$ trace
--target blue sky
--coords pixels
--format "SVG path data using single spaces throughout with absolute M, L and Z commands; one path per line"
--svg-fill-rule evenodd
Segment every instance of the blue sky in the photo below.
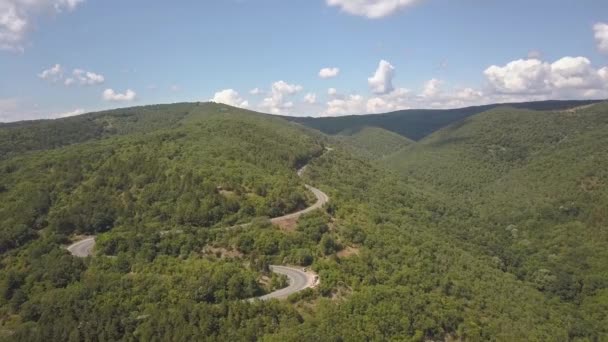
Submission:
M 475 0 L 185 0 L 178 2 L 130 0 L 0 0 L 0 121 L 58 117 L 103 109 L 155 103 L 213 100 L 264 112 L 316 116 L 373 113 L 406 108 L 449 108 L 493 102 L 577 98 L 608 98 L 608 0 L 561 1 L 537 0 L 485 1 Z M 329 68 L 326 77 L 319 76 L 322 68 Z

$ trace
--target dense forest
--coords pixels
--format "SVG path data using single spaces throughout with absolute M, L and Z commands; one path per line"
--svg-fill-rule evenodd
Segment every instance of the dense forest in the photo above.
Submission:
M 438 127 L 439 121 L 411 136 L 377 125 L 354 125 L 336 130 L 332 136 L 284 119 L 216 104 L 193 103 L 129 108 L 51 121 L 27 122 L 0 126 L 0 340 L 33 341 L 253 341 L 372 341 L 391 340 L 600 341 L 608 339 L 607 184 L 608 155 L 605 151 L 608 105 L 598 104 L 587 108 L 547 111 L 498 106 L 465 115 Z M 308 266 L 320 275 L 320 286 L 290 296 L 286 301 L 248 301 L 244 300 L 286 286 L 286 279 L 269 271 L 272 264 Z M 303 208 L 314 201 L 304 182 L 323 189 L 332 199 L 324 208 L 301 217 L 293 228 L 273 226 L 268 219 Z M 85 234 L 98 236 L 94 256 L 81 259 L 70 255 L 64 247 Z M 573 103 L 551 103 L 549 109 L 571 107 Z M 295 172 L 308 163 L 302 180 Z M 522 108 L 547 109 L 537 103 Z

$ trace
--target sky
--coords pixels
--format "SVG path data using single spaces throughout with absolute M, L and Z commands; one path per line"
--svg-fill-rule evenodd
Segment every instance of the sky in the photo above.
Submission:
M 554 99 L 608 99 L 608 0 L 213 0 L 0 0 L 0 122 L 63 117 L 112 108 L 178 102 L 215 101 L 267 113 L 300 116 L 329 116 L 376 113 L 412 108 L 451 108 L 490 103 Z

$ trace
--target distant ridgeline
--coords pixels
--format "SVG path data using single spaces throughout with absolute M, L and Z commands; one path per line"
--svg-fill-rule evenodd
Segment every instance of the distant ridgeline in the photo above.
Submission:
M 423 109 L 403 110 L 382 114 L 354 115 L 316 118 L 308 117 L 283 117 L 288 120 L 297 122 L 331 135 L 340 134 L 345 131 L 351 131 L 367 127 L 376 127 L 391 131 L 409 139 L 418 140 L 445 126 L 476 114 L 484 112 L 497 107 L 508 107 L 543 111 L 552 110 L 563 110 L 600 102 L 602 100 L 587 100 L 583 101 L 550 101 L 496 104 L 455 109 Z

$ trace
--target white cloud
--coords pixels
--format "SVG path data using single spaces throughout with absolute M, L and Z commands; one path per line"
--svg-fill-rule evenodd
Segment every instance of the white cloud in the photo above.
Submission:
M 327 92 L 328 95 L 333 96 L 337 95 L 337 93 L 338 93 L 336 88 L 329 88 Z
M 476 101 L 482 98 L 483 96 L 483 92 L 470 88 L 465 88 L 460 90 L 455 93 L 455 98 L 462 101 Z
M 325 79 L 333 78 L 339 75 L 340 71 L 340 69 L 336 67 L 332 67 L 334 68 L 324 68 L 319 71 L 319 76 L 320 78 Z
M 380 113 L 402 109 L 410 108 L 409 104 L 412 98 L 410 90 L 403 88 L 399 88 L 388 94 L 379 95 L 369 98 L 361 95 L 355 94 L 346 95 L 336 94 L 334 98 L 327 102 L 327 108 L 320 114 L 323 116 L 355 115 L 373 113 Z
M 69 117 L 84 114 L 85 112 L 85 110 L 81 108 L 79 108 L 72 111 L 65 112 L 54 115 L 54 117 L 61 118 Z
M 597 44 L 598 50 L 603 53 L 608 54 L 608 25 L 607 23 L 603 23 L 599 22 L 601 23 L 596 23 L 593 28 L 594 29 L 594 33 Z
M 599 77 L 603 80 L 603 81 L 608 82 L 608 67 L 603 67 L 605 68 L 601 68 L 598 72 Z
M 74 69 L 72 73 L 72 77 L 66 78 L 63 83 L 67 86 L 74 84 L 85 85 L 95 85 L 103 83 L 105 80 L 104 76 L 93 72 L 87 71 L 80 69 Z
M 607 96 L 608 86 L 605 80 L 603 68 L 597 71 L 586 57 L 564 57 L 552 63 L 545 62 L 535 59 L 513 61 L 504 66 L 490 66 L 484 73 L 488 80 L 491 91 L 496 94 L 507 95 L 519 95 L 520 100 L 534 100 L 568 98 L 586 98 Z
M 314 93 L 307 93 L 304 97 L 304 102 L 310 104 L 315 104 L 317 100 L 316 94 Z
M 399 88 L 388 94 L 371 98 L 367 100 L 366 105 L 366 113 L 380 113 L 410 108 L 412 101 L 411 91 L 407 89 L 403 88 Z
M 392 92 L 394 88 L 392 82 L 395 72 L 395 68 L 388 62 L 384 60 L 381 60 L 375 73 L 372 77 L 368 78 L 368 83 L 373 93 L 378 94 L 386 94 Z
M 40 78 L 54 83 L 63 80 L 63 85 L 69 86 L 74 84 L 85 85 L 94 85 L 103 83 L 105 80 L 104 76 L 93 72 L 87 71 L 80 69 L 74 69 L 71 76 L 64 79 L 64 71 L 63 67 L 59 64 L 55 64 L 54 66 L 39 73 L 38 76 Z
M 273 82 L 272 89 L 272 94 L 292 95 L 296 93 L 301 91 L 303 88 L 301 85 L 291 84 L 285 82 L 281 80 L 274 83 Z
M 443 81 L 433 78 L 425 83 L 424 86 L 423 91 L 421 95 L 423 97 L 430 98 L 437 97 L 441 92 L 441 87 L 443 83 Z
M 246 108 L 249 106 L 249 102 L 241 98 L 238 92 L 232 89 L 225 89 L 215 93 L 214 97 L 210 100 L 217 103 L 221 103 L 237 107 Z
M 104 100 L 109 101 L 117 101 L 126 102 L 135 100 L 136 96 L 136 94 L 133 90 L 129 89 L 126 90 L 125 93 L 118 93 L 116 92 L 112 89 L 107 89 L 103 92 L 102 96 Z
M 39 16 L 49 12 L 61 13 L 65 10 L 72 11 L 85 0 L 0 0 L 0 49 L 12 51 L 24 51 L 23 42 L 27 34 L 31 27 L 36 26 L 32 24 Z
M 295 94 L 303 90 L 302 85 L 290 84 L 282 80 L 273 82 L 270 93 L 259 105 L 262 110 L 274 114 L 288 114 L 293 106 L 293 102 L 289 101 L 286 101 L 286 98 Z
M 591 62 L 585 57 L 565 57 L 551 64 L 551 83 L 556 89 L 578 88 L 576 89 L 599 87 L 600 76 L 598 71 L 597 71 L 591 66 Z
M 259 88 L 256 87 L 256 88 L 250 90 L 249 93 L 252 95 L 258 95 L 263 94 L 263 91 Z
M 513 61 L 502 67 L 493 65 L 486 69 L 484 73 L 491 85 L 497 92 L 513 94 L 524 93 L 540 93 L 548 91 L 548 77 L 551 71 L 550 65 L 537 59 L 522 59 Z
M 327 104 L 327 109 L 323 115 L 330 116 L 335 116 L 351 114 L 362 114 L 366 109 L 366 102 L 363 96 L 359 95 L 350 95 L 342 99 L 338 99 L 338 98 L 330 100 Z
M 55 64 L 55 65 L 48 69 L 44 70 L 40 73 L 38 75 L 39 78 L 53 82 L 57 82 L 63 78 L 63 69 L 61 65 L 59 64 Z
M 352 15 L 363 16 L 372 19 L 381 18 L 392 14 L 400 10 L 415 4 L 419 0 L 327 0 L 327 5 L 338 7 L 343 11 Z

